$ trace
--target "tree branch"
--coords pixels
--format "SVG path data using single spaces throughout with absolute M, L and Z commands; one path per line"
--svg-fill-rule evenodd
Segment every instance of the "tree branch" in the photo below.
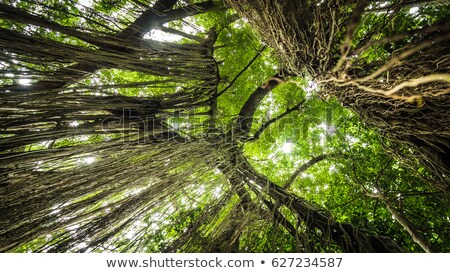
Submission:
M 431 6 L 437 6 L 444 5 L 448 4 L 448 1 L 444 0 L 405 0 L 400 3 L 400 4 L 402 8 L 406 8 L 426 6 L 426 7 Z M 376 12 L 389 11 L 394 9 L 398 4 L 399 3 L 395 3 L 390 5 L 382 7 L 377 7 L 369 9 L 368 9 L 364 12 Z
M 189 5 L 179 8 L 170 10 L 166 12 L 163 20 L 162 24 L 172 21 L 184 18 L 189 16 L 193 16 L 202 13 L 212 10 L 212 9 L 221 7 L 225 8 L 221 2 L 208 0 L 210 1 L 208 1 L 203 2 Z
M 289 108 L 283 113 L 276 117 L 271 119 L 262 125 L 260 129 L 254 134 L 253 138 L 248 141 L 251 141 L 258 140 L 261 134 L 273 123 L 286 116 L 294 111 L 299 110 L 301 106 L 305 101 L 306 100 L 302 100 L 301 102 L 291 108 Z
M 151 29 L 166 22 L 163 18 L 167 11 L 169 10 L 176 4 L 177 0 L 159 0 L 152 7 L 148 9 L 144 12 L 131 24 L 126 28 L 117 34 L 116 37 L 120 39 L 134 39 L 142 37 L 144 35 Z
M 297 177 L 303 172 L 314 165 L 326 159 L 332 158 L 343 157 L 347 157 L 347 155 L 339 153 L 335 154 L 323 154 L 315 157 L 310 160 L 304 164 L 298 167 L 286 182 L 283 187 L 285 189 L 289 189 Z
M 396 209 L 394 207 L 391 201 L 386 198 L 383 193 L 383 195 L 381 199 L 381 201 L 385 204 L 386 208 L 390 211 L 395 220 L 406 230 L 411 237 L 425 252 L 430 253 L 435 252 L 439 252 L 438 250 L 431 245 L 428 241 L 428 240 L 421 236 L 414 224 L 410 221 L 401 213 Z
M 280 84 L 283 80 L 278 74 L 270 78 L 253 92 L 248 99 L 244 104 L 240 111 L 238 115 L 238 119 L 235 124 L 234 128 L 238 128 L 237 134 L 238 134 L 245 138 L 248 137 L 253 121 L 253 116 L 256 110 L 260 103 L 268 93 Z
M 228 90 L 243 73 L 252 65 L 261 54 L 266 48 L 266 46 L 263 46 L 258 52 L 246 66 L 239 72 L 227 86 L 216 95 L 216 97 L 218 97 Z
M 187 38 L 198 42 L 201 43 L 205 41 L 205 39 L 199 36 L 189 34 L 182 31 L 171 28 L 166 27 L 162 26 L 157 27 L 157 28 L 164 32 L 169 33 Z

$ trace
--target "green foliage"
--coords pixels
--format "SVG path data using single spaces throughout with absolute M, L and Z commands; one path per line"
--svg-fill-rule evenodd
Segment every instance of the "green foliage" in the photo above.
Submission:
M 220 63 L 219 67 L 220 75 L 222 81 L 219 85 L 219 92 L 228 86 L 237 74 L 240 73 L 262 48 L 262 43 L 251 29 L 242 19 L 229 25 L 220 32 L 216 43 L 215 58 Z M 229 90 L 219 97 L 218 102 L 220 116 L 224 118 L 226 122 L 231 117 L 236 116 L 239 112 L 243 104 L 254 90 L 259 86 L 269 77 L 275 74 L 277 67 L 277 63 L 271 55 L 270 50 L 264 50 L 258 58 L 236 81 Z M 234 58 L 229 58 L 229 56 L 234 56 Z
M 386 152 L 385 143 L 375 129 L 366 127 L 358 116 L 332 99 L 325 101 L 315 96 L 320 90 L 311 78 L 288 77 L 262 101 L 253 116 L 253 122 L 250 134 L 254 135 L 264 124 L 304 101 L 298 109 L 271 124 L 261 135 L 259 139 L 241 143 L 245 156 L 256 169 L 280 186 L 284 185 L 297 168 L 319 155 L 334 155 L 304 170 L 294 180 L 289 191 L 328 210 L 337 221 L 347 222 L 376 234 L 389 235 L 410 252 L 422 251 L 395 220 L 382 201 L 367 195 L 382 191 L 408 219 L 413 222 L 429 241 L 446 253 L 450 251 L 449 209 L 447 201 L 428 184 L 429 174 L 419 163 L 411 167 Z M 199 231 L 197 240 L 188 251 L 200 251 L 203 244 L 213 243 L 214 230 L 226 221 L 239 201 L 236 195 L 228 199 L 212 221 L 195 226 L 202 215 L 224 195 L 225 189 L 221 183 L 225 179 L 220 170 L 216 169 L 202 174 L 186 177 L 192 186 L 174 193 L 170 200 L 161 200 L 158 208 L 151 210 L 143 218 L 135 219 L 101 246 L 91 251 L 158 252 L 164 250 L 194 227 Z M 250 95 L 268 79 L 276 74 L 281 67 L 273 49 L 266 48 L 260 38 L 242 18 L 234 22 L 234 11 L 219 9 L 189 18 L 188 22 L 203 30 L 198 36 L 205 38 L 208 29 L 215 28 L 218 34 L 213 55 L 218 64 L 220 79 L 217 92 L 226 91 L 217 98 L 217 124 L 226 125 L 221 128 L 226 133 Z M 140 12 L 136 6 L 129 12 L 126 0 L 108 0 L 94 1 L 93 7 L 80 7 L 75 1 L 65 0 L 31 4 L 27 1 L 19 1 L 17 6 L 29 11 L 35 9 L 36 13 L 64 26 L 75 27 L 94 33 L 109 33 L 124 26 Z M 81 90 L 89 95 L 100 96 L 107 94 L 155 99 L 172 99 L 177 92 L 196 89 L 197 81 L 191 81 L 178 84 L 168 83 L 168 78 L 140 72 L 109 68 L 99 70 L 83 80 L 69 87 L 73 90 Z M 243 230 L 239 240 L 241 252 L 292 252 L 301 251 L 299 244 L 282 226 L 269 219 L 257 219 Z M 200 137 L 206 135 L 209 105 L 167 113 L 165 125 L 184 137 Z M 424 7 L 416 15 L 402 10 L 376 38 L 416 29 L 449 17 L 449 10 Z M 35 143 L 24 148 L 26 152 L 49 149 L 58 149 L 103 143 L 120 138 L 118 134 L 67 135 L 53 142 Z M 29 29 L 27 25 L 1 19 L 0 26 L 22 32 L 31 31 L 33 36 L 85 48 L 96 48 L 78 39 L 42 28 Z M 15 252 L 35 251 L 46 245 L 52 246 L 54 240 L 77 235 L 69 230 L 61 230 L 52 234 L 42 234 L 32 241 L 14 248 Z M 382 45 L 366 51 L 357 61 L 367 64 L 387 59 L 390 53 L 406 45 L 404 41 Z M 385 14 L 375 13 L 365 16 L 355 35 L 354 46 L 358 46 L 357 41 L 365 39 L 369 29 L 384 26 Z M 91 203 L 83 212 L 102 210 L 107 206 L 129 198 L 130 188 L 106 196 L 106 200 Z M 53 170 L 64 171 L 84 167 L 82 160 L 72 159 L 60 164 L 36 166 L 36 172 Z M 130 155 L 122 164 L 139 165 L 161 151 Z M 194 161 L 181 163 L 164 175 L 182 174 L 199 165 L 194 156 Z M 18 65 L 1 61 L 2 68 L 10 73 L 21 71 Z M 0 80 L 1 85 L 12 84 L 23 76 L 10 77 L 5 74 Z M 167 26 L 181 31 L 187 21 L 176 20 Z M 101 192 L 95 192 L 72 201 L 76 203 L 87 201 Z M 298 221 L 289 211 L 282 209 L 281 213 L 292 223 Z M 334 246 L 312 248 L 321 251 L 340 250 Z M 29 64 L 28 68 L 47 70 L 37 64 Z M 243 71 L 249 62 L 259 54 L 256 61 Z M 241 71 L 243 72 L 234 83 L 230 84 Z M 106 160 L 115 159 L 112 152 Z M 178 43 L 188 43 L 186 37 Z M 96 17 L 96 22 L 85 19 Z M 103 210 L 99 215 L 109 213 Z M 189 201 L 185 196 L 193 196 Z M 72 251 L 83 249 L 74 247 Z M 78 121 L 81 127 L 84 121 Z

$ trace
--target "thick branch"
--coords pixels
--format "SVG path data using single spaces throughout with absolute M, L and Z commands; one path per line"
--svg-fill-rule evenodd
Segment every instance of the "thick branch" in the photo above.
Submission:
M 139 38 L 146 34 L 149 30 L 155 28 L 155 27 L 164 23 L 164 16 L 165 12 L 169 10 L 176 4 L 177 0 L 159 0 L 150 8 L 144 12 L 131 24 L 126 28 L 116 35 L 119 38 Z
M 257 108 L 266 95 L 283 81 L 278 74 L 269 79 L 262 85 L 255 90 L 244 104 L 240 111 L 238 115 L 238 119 L 234 127 L 238 130 L 237 133 L 238 134 L 245 138 L 248 137 L 253 121 L 253 116 Z
M 198 3 L 185 6 L 180 8 L 174 9 L 171 10 L 166 12 L 162 23 L 164 23 L 184 18 L 189 16 L 193 16 L 202 13 L 212 10 L 212 9 L 221 7 L 225 8 L 221 2 L 215 1 L 206 1 L 204 2 Z
M 198 42 L 201 43 L 205 41 L 205 39 L 199 36 L 194 35 L 186 33 L 182 31 L 171 28 L 166 27 L 162 26 L 160 26 L 157 28 L 167 33 L 169 33 L 187 38 Z
M 425 238 L 421 236 L 414 224 L 409 221 L 405 216 L 396 209 L 394 207 L 391 201 L 386 198 L 382 198 L 382 200 L 386 207 L 391 213 L 394 218 L 408 233 L 415 242 L 425 251 L 429 253 L 434 252 L 440 252 L 432 246 Z

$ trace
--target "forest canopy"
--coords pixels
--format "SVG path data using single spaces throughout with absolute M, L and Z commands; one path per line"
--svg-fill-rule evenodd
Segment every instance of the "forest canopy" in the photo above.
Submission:
M 0 252 L 450 252 L 450 102 L 449 98 L 450 68 L 450 4 L 446 1 L 400 0 L 224 0 L 0 0 Z

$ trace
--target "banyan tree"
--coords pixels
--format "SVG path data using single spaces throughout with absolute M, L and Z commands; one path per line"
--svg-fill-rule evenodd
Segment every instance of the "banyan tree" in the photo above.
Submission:
M 12 1 L 4 0 L 0 3 L 0 163 L 0 252 L 326 252 L 374 252 L 449 251 L 449 140 L 450 136 L 449 97 L 449 6 L 443 1 L 342 1 L 338 0 L 308 1 L 236 1 L 116 0 L 57 1 L 35 0 Z

